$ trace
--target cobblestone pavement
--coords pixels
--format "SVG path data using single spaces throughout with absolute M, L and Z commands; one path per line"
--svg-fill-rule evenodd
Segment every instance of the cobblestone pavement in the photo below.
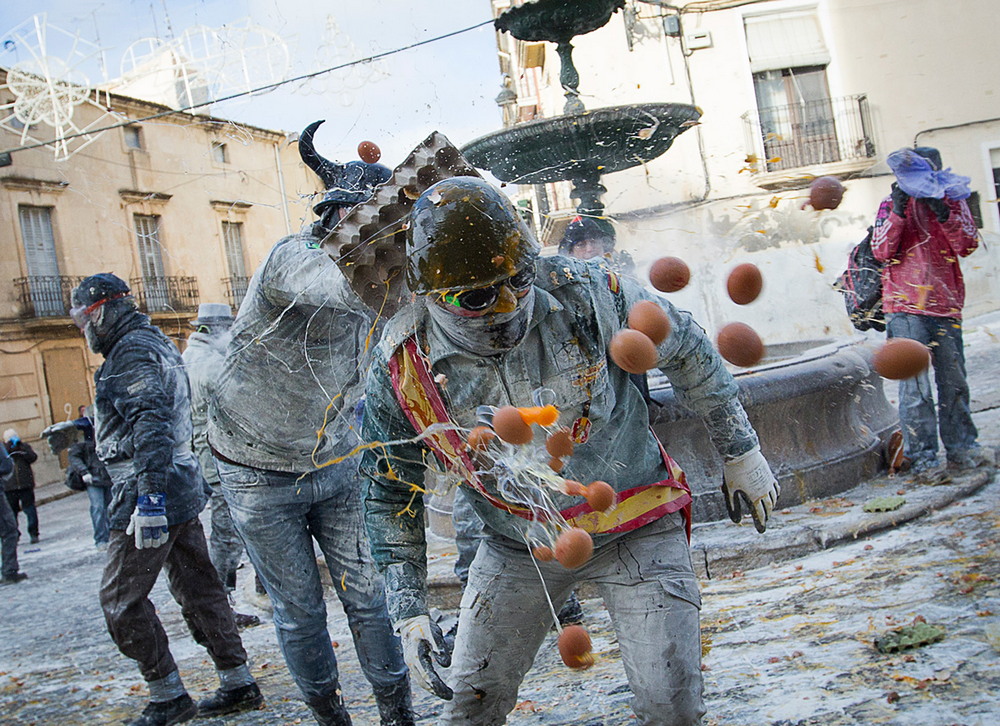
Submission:
M 753 568 L 740 569 L 738 555 L 702 578 L 702 614 L 707 726 L 827 726 L 883 724 L 894 726 L 993 726 L 1000 722 L 1000 619 L 1000 485 L 986 469 L 958 476 L 942 489 L 901 477 L 880 479 L 843 496 L 784 510 L 766 535 L 768 556 L 747 559 Z M 30 580 L 0 589 L 0 721 L 4 724 L 119 724 L 138 714 L 146 701 L 146 689 L 133 663 L 118 654 L 106 632 L 96 595 L 104 555 L 93 548 L 85 495 L 50 500 L 40 507 L 43 537 L 39 545 L 21 545 L 20 560 Z M 586 672 L 571 672 L 560 663 L 553 636 L 546 641 L 519 694 L 519 705 L 507 722 L 515 726 L 617 726 L 632 723 L 629 694 L 609 618 L 598 599 L 584 601 L 586 625 L 592 636 L 598 664 Z M 268 616 L 247 603 L 242 588 L 237 593 L 238 610 L 261 614 L 263 623 L 242 633 L 267 703 L 266 709 L 232 718 L 194 721 L 200 724 L 311 724 L 311 719 L 284 666 Z M 1000 320 L 995 316 L 966 335 L 975 414 L 984 444 L 1000 445 L 1000 378 Z M 195 697 L 208 695 L 217 685 L 209 659 L 188 635 L 178 608 L 161 581 L 153 593 L 184 680 Z M 377 726 L 378 720 L 369 688 L 360 671 L 343 613 L 331 594 L 328 623 L 339 659 L 346 699 L 357 726 Z M 897 493 L 929 504 L 885 528 L 864 529 L 860 503 L 870 493 Z M 917 619 L 944 628 L 942 641 L 887 656 L 876 651 L 874 638 Z M 722 522 L 696 529 L 694 545 L 756 540 L 751 527 Z M 835 547 L 804 553 L 788 545 L 803 528 L 830 535 Z M 438 702 L 418 689 L 414 695 L 424 723 L 433 724 Z M 249 566 L 240 571 L 241 583 L 252 582 Z

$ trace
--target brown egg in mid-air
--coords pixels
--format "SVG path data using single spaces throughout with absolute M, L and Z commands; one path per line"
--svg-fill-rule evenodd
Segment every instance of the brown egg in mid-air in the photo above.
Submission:
M 931 360 L 929 349 L 922 343 L 916 340 L 905 338 L 891 338 L 884 343 L 874 356 L 873 367 L 884 378 L 895 380 L 902 380 L 915 377 L 927 369 Z
M 581 625 L 571 625 L 564 628 L 558 639 L 558 647 L 561 658 L 565 665 L 574 669 L 585 669 L 591 667 L 595 661 L 592 651 L 592 643 L 589 635 Z
M 485 451 L 492 440 L 496 437 L 496 433 L 488 427 L 484 426 L 476 426 L 469 433 L 467 439 L 468 446 L 473 449 L 479 451 Z
M 816 210 L 832 210 L 838 208 L 842 200 L 845 190 L 844 186 L 837 177 L 827 176 L 822 176 L 814 179 L 810 185 L 808 203 Z
M 665 311 L 653 301 L 644 300 L 636 303 L 630 310 L 628 318 L 628 324 L 630 328 L 645 334 L 656 345 L 662 343 L 669 334 L 671 328 L 670 321 Z
M 555 542 L 555 557 L 566 569 L 574 569 L 582 565 L 589 560 L 593 553 L 593 541 L 589 533 L 580 528 L 574 527 L 560 533 Z
M 727 291 L 731 299 L 737 304 L 746 305 L 756 300 L 762 289 L 763 282 L 761 273 L 758 267 L 751 263 L 743 263 L 735 267 L 730 273 L 727 280 Z
M 612 338 L 609 345 L 609 352 L 612 359 L 620 368 L 630 373 L 638 374 L 643 373 L 656 366 L 659 356 L 655 346 L 652 341 L 647 335 L 636 330 L 624 329 L 617 332 Z
M 717 345 L 719 352 L 725 360 L 735 365 L 743 367 L 749 367 L 758 363 L 764 356 L 764 346 L 759 336 L 750 326 L 742 323 L 730 323 L 722 328 L 717 335 Z
M 684 288 L 690 280 L 690 269 L 684 261 L 676 257 L 662 257 L 653 262 L 649 271 L 650 282 L 654 288 L 662 292 L 675 292 Z
M 587 487 L 586 498 L 591 508 L 597 511 L 606 511 L 614 504 L 616 497 L 616 492 L 607 482 L 601 481 L 594 481 Z
M 549 454 L 554 457 L 566 457 L 572 455 L 574 448 L 574 444 L 572 439 L 572 435 L 569 429 L 563 428 L 547 436 L 546 449 Z
M 548 465 L 551 470 L 556 473 L 560 473 L 563 469 L 565 467 L 565 463 L 563 459 L 559 457 L 551 457 L 549 460 Z
M 544 545 L 535 546 L 532 551 L 534 558 L 540 561 L 547 562 L 553 560 L 555 557 L 554 553 L 551 547 Z
M 378 162 L 381 157 L 381 150 L 374 142 L 368 141 L 363 141 L 358 145 L 357 149 L 359 157 L 363 162 L 371 164 Z
M 532 427 L 525 422 L 517 408 L 512 406 L 504 406 L 496 410 L 493 415 L 493 429 L 501 439 L 512 444 L 523 445 L 531 442 L 533 438 Z

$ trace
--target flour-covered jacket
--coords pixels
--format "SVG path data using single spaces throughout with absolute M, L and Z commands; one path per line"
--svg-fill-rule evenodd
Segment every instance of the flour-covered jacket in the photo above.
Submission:
M 348 453 L 359 441 L 354 425 L 353 409 L 360 394 L 364 353 L 372 334 L 372 316 L 349 286 L 342 272 L 326 252 L 316 247 L 318 239 L 301 233 L 280 240 L 254 274 L 234 324 L 224 366 L 209 411 L 208 443 L 223 457 L 239 464 L 261 469 L 298 473 L 311 471 L 333 458 Z
M 189 379 L 191 391 L 191 414 L 193 430 L 193 447 L 207 483 L 214 484 L 219 482 L 219 476 L 215 460 L 208 445 L 207 432 L 209 403 L 212 391 L 222 372 L 227 344 L 230 336 L 226 333 L 212 335 L 200 332 L 194 332 L 189 337 L 187 347 L 182 355 Z
M 191 448 L 192 431 L 188 380 L 180 354 L 174 344 L 140 312 L 133 312 L 124 317 L 116 333 L 117 338 L 106 345 L 105 361 L 95 373 L 95 431 L 97 451 L 113 482 L 109 514 L 111 529 L 125 529 L 135 508 L 138 494 L 165 493 L 168 526 L 179 524 L 198 516 L 206 502 L 205 483 Z
M 391 320 L 375 353 L 367 379 L 364 439 L 386 443 L 366 451 L 360 467 L 370 480 L 366 495 L 366 520 L 374 557 L 386 574 L 390 613 L 393 622 L 426 611 L 426 567 L 422 500 L 408 484 L 423 484 L 423 461 L 433 457 L 424 443 L 410 442 L 416 431 L 401 407 L 393 382 L 392 364 L 405 342 L 412 339 L 429 364 L 451 419 L 466 430 L 477 425 L 477 406 L 533 406 L 532 392 L 542 387 L 553 390 L 562 425 L 573 427 L 578 442 L 561 475 L 585 483 L 604 479 L 619 493 L 670 480 L 672 476 L 648 424 L 648 412 L 639 391 L 606 354 L 611 337 L 626 324 L 629 309 L 639 300 L 654 300 L 669 314 L 672 334 L 658 347 L 660 368 L 670 380 L 680 400 L 704 419 L 715 447 L 724 458 L 734 458 L 757 445 L 757 437 L 736 397 L 737 385 L 702 330 L 689 315 L 635 283 L 611 273 L 600 263 L 557 256 L 538 259 L 534 304 L 528 331 L 520 344 L 505 354 L 482 358 L 456 347 L 436 326 L 419 303 Z M 492 504 L 481 492 L 470 486 L 474 505 L 488 530 L 522 544 L 530 521 Z M 597 529 L 593 540 L 598 548 L 621 534 Z M 579 504 L 579 497 L 554 496 L 559 510 Z M 483 477 L 491 497 L 502 497 L 489 477 Z

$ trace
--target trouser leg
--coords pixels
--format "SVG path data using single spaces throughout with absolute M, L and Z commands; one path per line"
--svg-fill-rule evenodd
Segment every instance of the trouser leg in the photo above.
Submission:
M 154 607 L 148 596 L 173 546 L 176 528 L 171 528 L 167 543 L 159 547 L 139 550 L 135 546 L 133 536 L 122 530 L 112 530 L 109 542 L 108 556 L 100 588 L 100 601 L 111 638 L 123 654 L 136 661 L 145 680 L 150 681 L 161 679 L 178 669 L 169 650 L 168 639 Z
M 20 538 L 20 533 L 18 521 L 18 515 L 21 510 L 20 496 L 18 490 L 5 491 L 5 497 L 8 503 L 8 506 L 12 513 L 15 526 L 15 530 L 17 538 Z
M 935 463 L 938 449 L 938 425 L 935 404 L 929 374 L 925 371 L 919 375 L 899 382 L 899 413 L 906 454 L 915 463 Z M 931 336 L 923 316 L 898 313 L 888 315 L 887 332 L 889 338 L 910 338 L 930 346 Z
M 39 538 L 39 523 L 34 491 L 33 489 L 25 489 L 21 491 L 21 506 L 26 516 L 29 535 L 34 539 Z
M 293 679 L 307 700 L 327 697 L 339 688 L 337 662 L 326 625 L 327 613 L 309 525 L 308 516 L 313 503 L 313 488 L 310 477 L 232 465 L 220 461 L 218 465 L 223 489 L 234 523 L 246 546 L 248 555 L 263 583 L 273 605 L 273 617 L 279 646 Z
M 683 527 L 664 518 L 608 546 L 617 550 L 600 576 L 600 589 L 614 626 L 633 698 L 633 708 L 640 726 L 692 726 L 699 723 L 704 713 L 699 615 L 700 600 Z
M 195 641 L 207 649 L 217 669 L 221 671 L 231 669 L 246 663 L 247 657 L 236 627 L 226 593 L 210 559 L 203 529 L 199 519 L 195 518 L 172 528 L 173 546 L 164 564 L 171 593 L 180 606 L 182 614 Z
M 374 564 L 363 524 L 360 477 L 354 462 L 328 466 L 313 474 L 318 500 L 309 513 L 309 528 L 323 552 L 338 596 L 346 613 L 362 670 L 378 695 L 391 691 L 408 679 L 399 639 L 394 632 L 387 613 L 384 580 Z
M 452 517 L 458 556 L 454 568 L 455 573 L 464 587 L 468 579 L 469 569 L 483 537 L 483 524 L 466 494 L 467 486 L 457 486 L 453 494 Z
M 0 557 L 2 557 L 2 578 L 13 578 L 19 571 L 19 567 L 17 555 L 17 529 L 15 517 L 6 496 L 0 498 Z
M 110 534 L 107 509 L 110 498 L 110 487 L 102 487 L 90 485 L 86 489 L 89 501 L 89 508 L 93 529 L 95 545 L 108 542 Z
M 235 590 L 237 571 L 244 548 L 243 542 L 234 524 L 220 484 L 215 483 L 211 485 L 212 493 L 210 501 L 211 513 L 210 553 L 212 562 L 218 572 L 220 579 L 228 591 Z
M 940 437 L 947 452 L 952 453 L 963 452 L 975 446 L 979 434 L 972 418 L 970 403 L 970 392 L 967 379 L 961 323 L 959 319 L 942 318 L 933 320 L 935 329 L 933 333 L 931 349 L 938 395 L 938 421 Z

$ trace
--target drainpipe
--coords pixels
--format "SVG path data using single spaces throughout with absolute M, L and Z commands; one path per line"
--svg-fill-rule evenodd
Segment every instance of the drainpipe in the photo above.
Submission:
M 287 206 L 287 198 L 283 173 L 280 160 L 279 146 L 279 142 L 275 142 L 273 146 L 279 184 L 279 192 L 281 196 L 281 207 L 286 227 L 286 235 L 291 235 L 292 233 L 289 214 Z

